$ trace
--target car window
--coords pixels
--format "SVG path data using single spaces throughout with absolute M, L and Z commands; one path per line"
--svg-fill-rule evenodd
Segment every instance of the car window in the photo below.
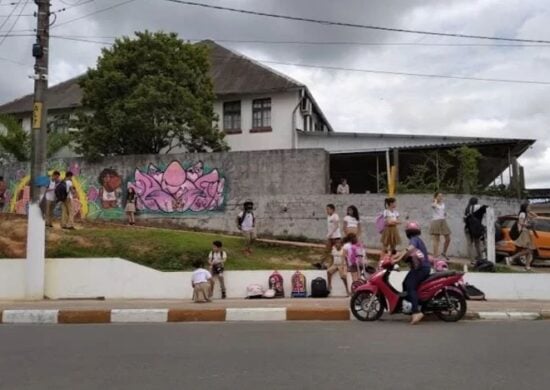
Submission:
M 550 232 L 550 219 L 537 219 L 535 223 L 536 229 L 538 231 L 546 232 Z

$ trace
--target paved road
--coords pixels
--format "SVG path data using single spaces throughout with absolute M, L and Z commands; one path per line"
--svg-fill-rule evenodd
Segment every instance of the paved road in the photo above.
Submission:
M 414 328 L 402 322 L 381 322 L 374 324 L 351 322 L 325 323 L 232 323 L 136 325 L 79 325 L 0 326 L 0 389 L 28 389 L 250 389 L 439 389 L 547 389 L 550 382 L 550 323 L 543 321 L 526 322 L 464 322 L 456 324 L 424 323 Z

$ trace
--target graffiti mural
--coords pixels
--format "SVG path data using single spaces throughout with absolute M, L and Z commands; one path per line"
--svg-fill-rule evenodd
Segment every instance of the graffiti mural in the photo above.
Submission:
M 163 170 L 151 164 L 146 171 L 135 169 L 134 180 L 130 185 L 135 189 L 137 197 L 137 206 L 139 210 L 168 213 L 179 212 L 198 212 L 219 210 L 223 209 L 225 197 L 225 180 L 216 169 L 206 171 L 202 162 L 197 163 L 186 169 L 177 161 L 173 161 Z

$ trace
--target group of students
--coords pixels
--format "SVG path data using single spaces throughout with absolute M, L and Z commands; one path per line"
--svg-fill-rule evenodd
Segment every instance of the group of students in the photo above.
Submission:
M 205 261 L 198 259 L 193 262 L 193 266 L 194 270 L 191 276 L 191 282 L 193 290 L 193 301 L 199 303 L 210 302 L 214 292 L 215 282 L 217 279 L 220 285 L 222 299 L 226 299 L 226 289 L 224 275 L 225 264 L 227 260 L 227 254 L 223 249 L 223 243 L 217 240 L 212 243 L 212 249 L 209 254 L 207 260 L 208 268 L 205 268 Z
M 73 182 L 73 173 L 70 171 L 66 172 L 65 177 L 61 180 L 61 175 L 59 171 L 54 171 L 51 176 L 49 184 L 45 192 L 42 200 L 45 223 L 47 227 L 53 227 L 52 223 L 53 219 L 54 210 L 57 204 L 60 203 L 62 215 L 61 216 L 61 227 L 64 229 L 74 229 L 74 215 L 72 201 L 75 195 L 75 190 Z

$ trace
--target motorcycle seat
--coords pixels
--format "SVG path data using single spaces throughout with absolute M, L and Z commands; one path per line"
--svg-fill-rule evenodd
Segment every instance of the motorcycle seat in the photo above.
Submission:
M 426 283 L 437 279 L 446 277 L 455 276 L 457 273 L 457 271 L 444 271 L 442 272 L 437 272 L 430 275 L 428 275 L 430 276 L 421 283 Z

